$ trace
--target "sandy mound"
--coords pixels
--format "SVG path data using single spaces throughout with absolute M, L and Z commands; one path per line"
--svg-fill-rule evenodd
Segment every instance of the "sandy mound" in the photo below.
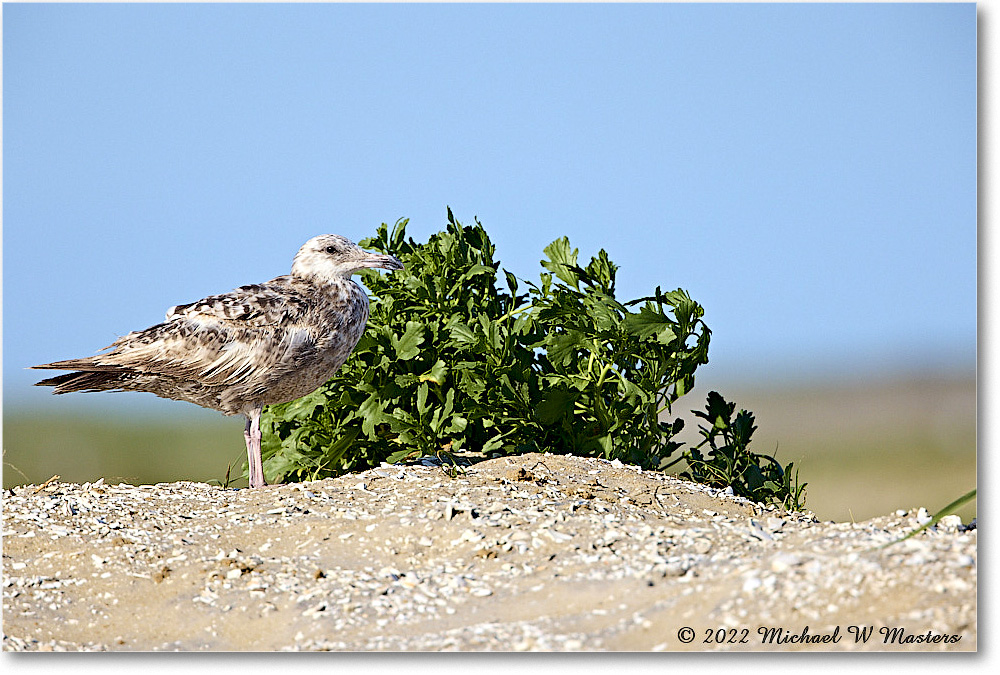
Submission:
M 454 476 L 440 466 L 388 466 L 340 478 L 250 491 L 183 482 L 148 486 L 55 483 L 3 492 L 4 647 L 8 650 L 892 650 L 909 651 L 976 650 L 977 532 L 940 525 L 902 543 L 879 549 L 916 526 L 916 510 L 859 523 L 820 523 L 810 514 L 779 512 L 691 483 L 607 461 L 564 456 L 529 455 L 481 462 Z

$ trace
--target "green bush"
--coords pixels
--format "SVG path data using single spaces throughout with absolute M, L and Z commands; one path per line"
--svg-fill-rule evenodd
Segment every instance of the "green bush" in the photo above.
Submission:
M 696 367 L 707 362 L 711 332 L 702 320 L 703 309 L 682 289 L 622 303 L 615 299 L 616 266 L 602 249 L 584 268 L 565 237 L 548 245 L 539 283 L 529 283 L 503 269 L 506 290 L 497 290 L 499 264 L 494 258 L 495 249 L 482 225 L 461 226 L 448 210 L 448 226 L 421 245 L 405 237 L 405 219 L 390 228 L 382 223 L 375 237 L 359 242 L 364 247 L 397 256 L 406 268 L 385 276 L 368 269 L 360 276 L 372 294 L 369 327 L 346 364 L 324 387 L 296 401 L 266 408 L 263 417 L 265 471 L 271 479 L 304 480 L 333 476 L 404 459 L 468 449 L 490 454 L 561 453 L 616 459 L 648 469 L 663 469 L 681 459 L 694 459 L 689 476 L 719 481 L 719 472 L 708 472 L 706 459 L 689 451 L 671 459 L 682 446 L 674 440 L 684 422 L 660 420 L 693 385 Z M 746 473 L 730 477 L 736 493 L 762 501 L 788 501 L 782 491 L 763 491 L 755 477 L 762 457 L 749 452 L 744 442 L 737 450 L 741 461 L 728 468 Z

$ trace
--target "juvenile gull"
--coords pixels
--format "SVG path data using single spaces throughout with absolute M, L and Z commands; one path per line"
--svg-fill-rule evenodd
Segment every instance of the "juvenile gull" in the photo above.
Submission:
M 402 263 L 394 257 L 367 252 L 342 236 L 326 234 L 311 238 L 296 254 L 290 275 L 280 276 L 266 283 L 243 286 L 230 292 L 170 308 L 163 323 L 121 337 L 96 356 L 37 365 L 32 368 L 77 371 L 39 381 L 38 386 L 54 386 L 56 394 L 78 391 L 146 391 L 164 398 L 187 401 L 231 415 L 244 413 L 250 487 L 266 485 L 262 469 L 260 419 L 263 406 L 291 401 L 313 391 L 333 376 L 346 360 L 363 334 L 369 313 L 368 297 L 350 276 L 363 268 L 403 269 Z

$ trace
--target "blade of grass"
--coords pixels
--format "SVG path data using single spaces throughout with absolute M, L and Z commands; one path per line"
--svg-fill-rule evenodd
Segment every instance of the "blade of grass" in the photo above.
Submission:
M 974 489 L 961 497 L 955 500 L 933 515 L 929 521 L 906 535 L 896 540 L 890 542 L 879 547 L 881 549 L 899 543 L 908 539 L 939 522 L 943 517 L 950 514 L 970 501 L 976 498 L 977 490 Z

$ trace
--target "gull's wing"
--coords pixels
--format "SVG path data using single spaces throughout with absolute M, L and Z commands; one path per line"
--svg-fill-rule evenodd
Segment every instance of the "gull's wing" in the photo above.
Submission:
M 301 355 L 313 348 L 315 338 L 306 320 L 313 303 L 309 296 L 287 276 L 277 278 L 267 283 L 244 286 L 227 293 L 208 297 L 193 303 L 171 307 L 164 323 L 123 336 L 107 347 L 108 352 L 93 357 L 60 361 L 34 367 L 67 370 L 96 371 L 128 371 L 196 381 L 205 385 L 229 385 L 248 380 L 281 362 L 290 353 Z

